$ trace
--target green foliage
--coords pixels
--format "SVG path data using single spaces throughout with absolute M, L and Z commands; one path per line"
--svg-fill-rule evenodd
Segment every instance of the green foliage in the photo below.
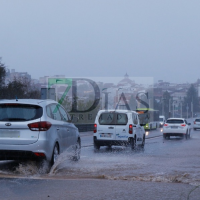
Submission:
M 193 84 L 192 83 L 186 94 L 186 97 L 184 98 L 183 109 L 186 113 L 187 110 L 186 109 L 187 105 L 189 109 L 188 110 L 189 114 L 191 111 L 191 102 L 193 102 L 193 109 L 194 113 L 195 113 L 200 111 L 199 104 L 198 92 L 197 91 Z
M 6 74 L 5 66 L 1 61 L 1 57 L 0 60 L 0 88 L 3 87 Z
M 18 100 L 20 98 L 25 98 L 30 99 L 28 98 L 36 99 L 40 99 L 40 93 L 39 89 L 32 85 L 30 81 L 25 78 L 18 79 L 14 79 L 14 81 L 10 82 L 6 85 L 5 84 L 6 71 L 5 66 L 1 61 L 1 57 L 0 59 L 0 99 L 15 99 L 17 96 Z

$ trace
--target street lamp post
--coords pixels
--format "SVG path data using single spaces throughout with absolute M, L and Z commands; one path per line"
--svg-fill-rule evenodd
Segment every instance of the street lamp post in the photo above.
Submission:
M 169 119 L 171 116 L 171 99 L 169 99 Z
M 173 105 L 173 118 L 174 116 L 174 112 L 175 104 L 173 103 L 177 103 L 176 102 L 174 99 L 172 106 Z

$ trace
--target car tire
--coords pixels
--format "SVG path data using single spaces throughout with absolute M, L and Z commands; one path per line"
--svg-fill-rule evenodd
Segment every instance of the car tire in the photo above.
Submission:
M 76 155 L 73 156 L 73 160 L 75 161 L 78 161 L 80 159 L 81 147 L 81 142 L 79 138 L 75 146 L 75 150 L 74 154 Z
M 188 132 L 186 132 L 185 137 L 186 141 L 188 138 Z
M 196 129 L 197 128 L 194 128 L 194 132 Z
M 163 133 L 163 138 L 166 139 L 166 135 L 164 134 Z
M 136 137 L 132 138 L 130 142 L 131 148 L 131 150 L 135 150 L 136 148 Z
M 100 149 L 100 145 L 98 145 L 95 141 L 94 143 L 94 148 L 95 150 L 99 150 Z
M 53 166 L 58 157 L 60 152 L 59 151 L 59 146 L 57 142 L 54 147 L 52 155 L 51 164 Z
M 143 149 L 145 145 L 145 136 L 144 134 L 141 146 Z

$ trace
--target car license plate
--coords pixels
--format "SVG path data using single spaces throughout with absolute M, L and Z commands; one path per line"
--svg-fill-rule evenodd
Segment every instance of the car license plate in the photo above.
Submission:
M 102 133 L 101 132 L 100 137 L 111 138 L 111 135 L 113 134 L 109 133 Z
M 14 131 L 0 130 L 0 138 L 6 138 L 4 137 L 15 138 L 19 138 L 20 136 L 20 131 Z
M 171 126 L 171 128 L 176 129 L 179 127 L 177 126 Z

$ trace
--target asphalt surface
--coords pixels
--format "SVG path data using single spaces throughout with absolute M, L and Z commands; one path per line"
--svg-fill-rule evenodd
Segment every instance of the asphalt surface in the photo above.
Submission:
M 38 168 L 33 162 L 22 163 L 10 161 L 0 161 L 0 189 L 1 195 L 0 199 L 92 199 L 182 199 L 200 199 L 200 161 L 199 157 L 200 147 L 200 130 L 196 131 L 191 130 L 191 139 L 187 140 L 173 137 L 169 140 L 162 139 L 162 131 L 159 129 L 148 133 L 144 150 L 138 147 L 135 151 L 131 151 L 129 147 L 111 147 L 113 148 L 102 147 L 98 152 L 94 151 L 92 144 L 92 132 L 81 133 L 82 145 L 81 160 L 77 162 L 71 161 L 67 152 L 62 155 L 56 164 L 48 174 L 45 170 L 45 164 L 42 168 Z

